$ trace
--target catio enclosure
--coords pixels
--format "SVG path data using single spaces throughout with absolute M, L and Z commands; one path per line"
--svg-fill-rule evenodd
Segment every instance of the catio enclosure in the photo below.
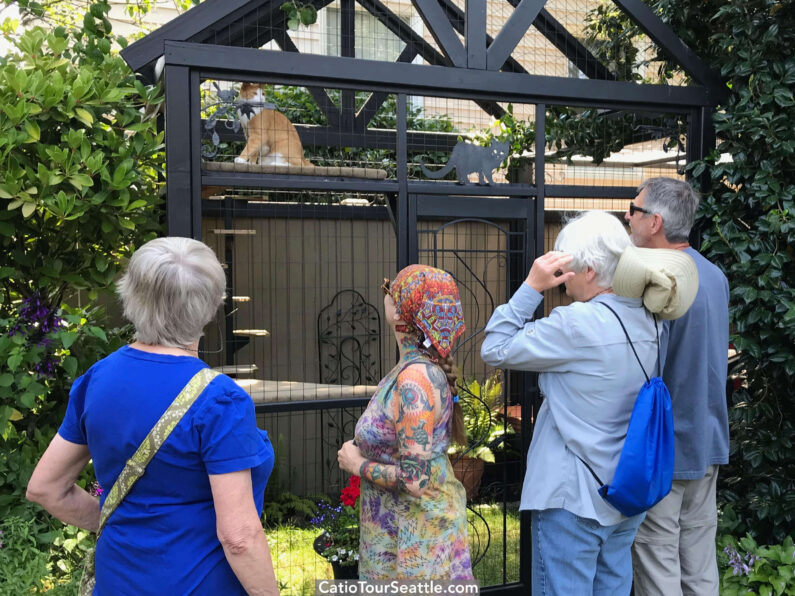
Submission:
M 599 208 L 623 212 L 641 180 L 655 175 L 684 176 L 684 166 L 715 147 L 710 114 L 720 88 L 717 77 L 639 0 L 411 0 L 207 0 L 121 52 L 128 64 L 148 82 L 164 79 L 168 233 L 201 239 L 215 249 L 227 272 L 228 296 L 222 315 L 206 331 L 203 347 L 207 361 L 237 379 L 255 401 L 260 425 L 269 431 L 278 456 L 266 501 L 285 495 L 336 497 L 345 482 L 336 465 L 336 450 L 349 437 L 375 386 L 397 359 L 396 347 L 382 318 L 381 282 L 409 263 L 425 263 L 451 271 L 459 285 L 468 328 L 456 351 L 470 433 L 470 452 L 453 455 L 467 485 L 475 576 L 490 593 L 525 593 L 529 583 L 529 519 L 517 511 L 533 416 L 541 400 L 533 374 L 489 370 L 479 359 L 482 330 L 495 307 L 506 301 L 523 280 L 534 258 L 552 246 L 564 210 Z M 625 13 L 645 32 L 645 41 L 629 49 L 645 66 L 629 60 L 599 61 L 599 37 L 587 32 L 596 5 Z M 290 594 L 314 589 L 311 580 L 329 571 L 317 555 L 297 555 L 299 538 L 273 549 L 278 576 Z M 663 67 L 657 56 L 666 56 L 688 74 L 665 85 L 645 83 L 653 69 Z M 546 297 L 546 311 L 567 299 L 556 291 Z M 295 14 L 311 15 L 311 25 L 294 23 Z

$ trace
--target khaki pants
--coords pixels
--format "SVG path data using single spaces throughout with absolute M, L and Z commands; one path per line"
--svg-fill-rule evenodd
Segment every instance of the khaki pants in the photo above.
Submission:
M 719 592 L 719 581 L 716 557 L 716 535 L 717 525 L 716 486 L 718 466 L 713 465 L 708 468 L 704 478 L 696 480 L 674 480 L 671 492 L 648 512 L 637 533 L 632 551 L 635 596 L 717 596 Z

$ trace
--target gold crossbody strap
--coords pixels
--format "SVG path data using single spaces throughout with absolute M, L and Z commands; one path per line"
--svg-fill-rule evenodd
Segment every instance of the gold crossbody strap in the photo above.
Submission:
M 110 490 L 101 510 L 97 538 L 98 538 L 108 518 L 129 492 L 136 482 L 140 479 L 149 463 L 191 406 L 212 380 L 220 373 L 209 368 L 203 368 L 192 377 L 151 430 L 127 463 Z

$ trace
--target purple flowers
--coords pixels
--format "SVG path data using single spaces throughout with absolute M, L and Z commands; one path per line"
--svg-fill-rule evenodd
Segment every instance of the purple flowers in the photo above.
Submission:
M 339 517 L 343 510 L 343 506 L 339 505 L 335 507 L 324 501 L 320 501 L 318 504 L 318 513 L 315 517 L 311 518 L 310 523 L 316 527 L 327 531 L 331 528 L 328 526 L 333 524 Z
M 33 367 L 38 379 L 46 379 L 54 377 L 57 360 L 50 350 L 53 340 L 51 334 L 58 331 L 64 324 L 64 320 L 56 314 L 56 309 L 44 304 L 38 291 L 35 291 L 30 297 L 23 299 L 20 307 L 18 321 L 9 329 L 8 336 L 14 336 L 20 334 L 24 336 L 29 347 L 41 347 L 44 352 L 39 361 L 35 363 Z
M 46 347 L 52 342 L 51 338 L 45 337 L 50 333 L 58 330 L 64 323 L 63 319 L 57 315 L 55 309 L 49 307 L 42 302 L 40 294 L 37 290 L 28 298 L 23 299 L 20 307 L 18 323 L 8 334 L 24 333 L 31 341 L 37 345 Z
M 752 572 L 754 563 L 760 559 L 751 553 L 746 553 L 744 557 L 734 548 L 731 546 L 725 546 L 724 551 L 729 558 L 729 563 L 733 569 L 733 575 L 748 575 Z
M 90 486 L 88 490 L 89 494 L 93 497 L 98 497 L 103 494 L 103 490 L 100 485 L 96 480 Z

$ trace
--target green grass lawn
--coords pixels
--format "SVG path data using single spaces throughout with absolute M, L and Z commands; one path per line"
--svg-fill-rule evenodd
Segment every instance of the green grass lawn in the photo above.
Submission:
M 283 596 L 309 596 L 314 594 L 314 583 L 316 579 L 329 579 L 333 577 L 330 564 L 314 552 L 312 544 L 318 533 L 316 529 L 304 529 L 284 525 L 268 532 L 268 538 L 277 578 Z M 519 516 L 516 508 L 508 509 L 503 524 L 503 513 L 500 505 L 476 505 L 475 507 L 484 518 L 492 536 L 484 557 L 474 568 L 474 574 L 481 587 L 519 581 Z M 469 527 L 473 558 L 477 557 L 486 542 L 485 524 L 470 513 L 471 521 L 475 524 Z M 507 535 L 505 568 L 503 568 L 503 530 Z

